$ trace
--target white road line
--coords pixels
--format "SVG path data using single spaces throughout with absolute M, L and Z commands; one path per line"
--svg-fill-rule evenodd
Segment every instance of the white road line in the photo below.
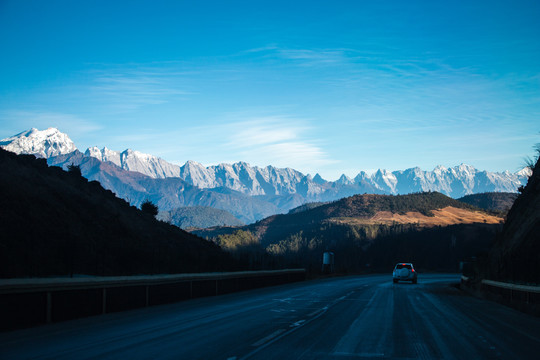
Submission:
M 251 346 L 256 347 L 260 346 L 273 339 L 281 334 L 287 330 L 284 329 L 279 329 L 267 336 L 252 344 Z

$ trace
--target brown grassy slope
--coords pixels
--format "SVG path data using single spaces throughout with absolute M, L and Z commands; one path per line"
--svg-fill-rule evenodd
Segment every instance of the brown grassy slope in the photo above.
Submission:
M 421 227 L 446 226 L 450 225 L 482 223 L 489 224 L 499 224 L 505 220 L 501 217 L 496 216 L 480 211 L 474 211 L 469 209 L 457 208 L 450 206 L 440 209 L 432 210 L 433 216 L 427 216 L 419 212 L 407 212 L 403 214 L 395 213 L 388 211 L 381 211 L 370 217 L 353 217 L 331 218 L 328 221 L 341 224 L 362 225 L 384 224 L 388 225 L 397 224 L 416 224 Z

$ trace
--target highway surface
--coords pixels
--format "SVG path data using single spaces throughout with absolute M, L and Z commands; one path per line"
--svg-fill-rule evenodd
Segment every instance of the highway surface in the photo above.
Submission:
M 335 278 L 297 283 L 216 297 L 190 300 L 185 302 L 83 319 L 4 333 L 0 333 L 0 359 L 85 359 L 89 358 L 110 359 L 301 359 L 538 359 L 540 355 L 540 318 L 529 316 L 498 304 L 477 299 L 466 295 L 452 285 L 459 282 L 459 275 L 419 275 L 417 286 L 407 283 L 392 284 L 391 274 Z

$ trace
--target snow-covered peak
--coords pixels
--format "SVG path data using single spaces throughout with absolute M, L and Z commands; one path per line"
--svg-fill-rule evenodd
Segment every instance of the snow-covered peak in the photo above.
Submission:
M 320 175 L 320 174 L 317 173 L 313 178 L 313 182 L 319 184 L 323 184 L 327 183 L 327 181 L 323 179 Z
M 102 153 L 100 149 L 98 147 L 94 146 L 95 147 L 90 147 L 85 151 L 85 155 L 88 156 L 96 158 L 100 160 L 102 159 Z
M 118 166 L 123 167 L 122 164 L 120 153 L 116 151 L 111 150 L 105 147 L 101 151 L 98 147 L 94 146 L 87 149 L 85 153 L 86 156 L 90 156 L 96 158 L 101 161 L 104 162 L 108 161 L 113 163 Z
M 521 177 L 525 177 L 527 178 L 531 176 L 533 172 L 530 167 L 524 167 L 523 169 L 517 172 L 516 171 L 516 175 L 520 176 Z
M 342 174 L 340 178 L 335 182 L 342 185 L 352 185 L 354 183 L 352 179 L 351 179 L 347 176 L 344 174 Z
M 477 171 L 473 166 L 462 163 L 462 164 L 451 169 L 453 170 L 457 173 L 461 174 L 474 175 Z
M 438 174 L 443 173 L 448 171 L 448 170 L 445 166 L 439 165 L 435 167 L 433 172 L 436 173 L 440 173 Z
M 31 130 L 25 131 L 6 139 L 0 140 L 0 146 L 6 150 L 19 154 L 30 154 L 46 158 L 71 153 L 77 149 L 72 140 L 65 134 L 54 128 L 50 128 L 41 131 L 37 129 L 33 128 Z

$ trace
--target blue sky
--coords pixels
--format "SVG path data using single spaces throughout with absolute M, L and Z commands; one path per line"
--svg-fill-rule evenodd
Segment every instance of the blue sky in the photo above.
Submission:
M 40 129 L 56 127 L 69 135 L 81 151 L 90 146 L 108 147 L 115 150 L 134 149 L 180 164 L 190 159 L 207 165 L 244 160 L 252 165 L 290 167 L 335 181 L 343 172 L 350 176 L 380 168 L 398 170 L 418 166 L 427 171 L 438 165 L 450 167 L 465 163 L 490 171 L 519 171 L 540 135 L 540 1 L 156 1 L 0 1 L 0 139 L 34 127 Z

